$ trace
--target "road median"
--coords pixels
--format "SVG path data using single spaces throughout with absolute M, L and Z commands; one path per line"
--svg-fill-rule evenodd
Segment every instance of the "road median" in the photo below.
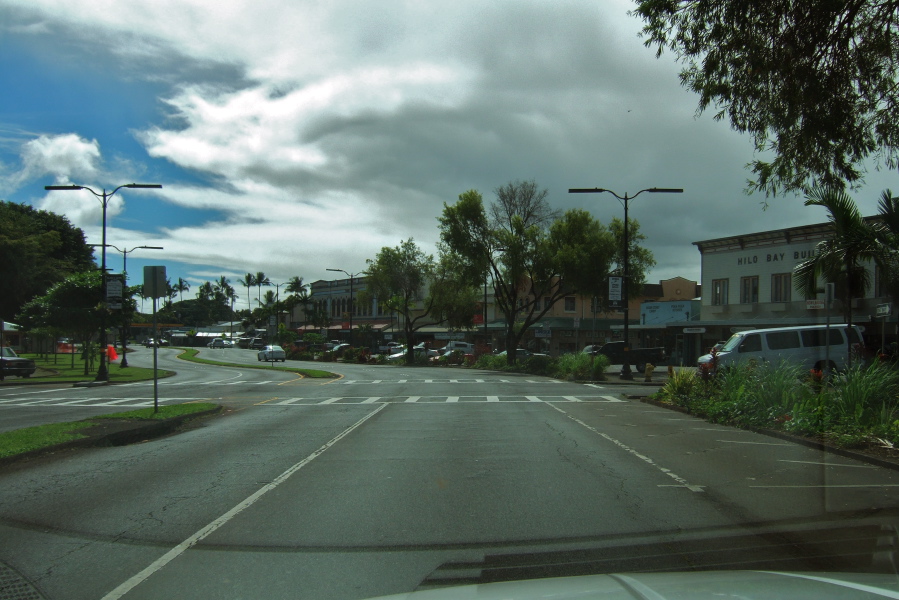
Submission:
M 81 448 L 128 445 L 173 433 L 189 421 L 212 416 L 219 413 L 222 406 L 210 403 L 186 403 L 159 407 L 157 414 L 150 408 L 127 412 L 103 415 L 79 421 L 44 425 L 0 433 L 0 467 L 24 460 L 60 451 Z

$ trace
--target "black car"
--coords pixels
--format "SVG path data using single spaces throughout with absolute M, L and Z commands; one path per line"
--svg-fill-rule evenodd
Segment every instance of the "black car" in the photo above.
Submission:
M 36 365 L 34 361 L 30 359 L 18 356 L 11 347 L 2 347 L 0 350 L 0 380 L 2 380 L 7 376 L 29 377 L 36 371 Z

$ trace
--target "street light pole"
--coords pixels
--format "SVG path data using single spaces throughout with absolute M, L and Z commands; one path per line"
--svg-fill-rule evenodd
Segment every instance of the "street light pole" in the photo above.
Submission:
M 125 279 L 125 286 L 127 289 L 127 255 L 128 253 L 138 249 L 165 249 L 162 247 L 141 245 L 130 249 L 121 249 L 114 245 L 110 244 L 108 246 L 115 249 L 123 254 L 123 275 Z M 122 360 L 120 366 L 122 368 L 128 367 L 127 354 L 127 341 L 130 330 L 130 326 L 126 324 L 124 327 L 125 331 L 124 335 L 122 335 Z
M 641 190 L 629 197 L 626 192 L 623 197 L 611 190 L 600 188 L 571 188 L 568 193 L 610 193 L 622 203 L 624 208 L 623 255 L 623 282 L 622 286 L 623 296 L 624 338 L 623 363 L 620 378 L 626 380 L 632 380 L 633 376 L 630 368 L 629 351 L 629 248 L 629 228 L 628 217 L 629 201 L 635 198 L 643 192 L 654 193 L 684 193 L 682 188 L 649 188 Z
M 132 183 L 118 186 L 109 193 L 105 188 L 99 193 L 87 186 L 73 185 L 55 185 L 45 186 L 46 191 L 70 191 L 87 190 L 100 200 L 102 205 L 102 237 L 101 260 L 101 285 L 104 308 L 101 312 L 100 351 L 100 363 L 95 381 L 109 381 L 109 375 L 107 365 L 106 311 L 105 307 L 107 290 L 106 248 L 107 208 L 109 200 L 122 188 L 137 189 L 161 189 L 163 185 L 155 184 L 140 184 Z
M 349 273 L 345 270 L 328 268 L 327 271 L 337 272 L 341 272 L 345 274 L 349 277 L 350 287 L 349 317 L 349 342 L 350 346 L 353 346 L 353 315 L 354 311 L 353 292 L 353 278 L 364 273 L 365 272 Z

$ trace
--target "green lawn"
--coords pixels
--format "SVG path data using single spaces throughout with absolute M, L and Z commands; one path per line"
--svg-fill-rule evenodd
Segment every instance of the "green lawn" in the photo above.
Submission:
M 99 361 L 94 361 L 94 368 L 88 375 L 84 375 L 84 363 L 79 354 L 74 354 L 74 367 L 71 354 L 63 354 L 49 355 L 45 357 L 35 354 L 24 354 L 23 356 L 34 359 L 38 370 L 28 379 L 51 383 L 73 383 L 83 381 L 92 381 L 96 376 Z M 153 369 L 130 366 L 121 368 L 121 357 L 116 361 L 108 363 L 109 380 L 113 383 L 125 383 L 149 380 L 153 379 Z M 159 370 L 159 377 L 168 377 L 174 375 L 173 371 Z M 19 378 L 8 378 L 13 381 Z
M 78 431 L 94 425 L 96 420 L 106 419 L 162 420 L 214 409 L 219 405 L 211 403 L 186 403 L 184 404 L 160 406 L 158 413 L 153 413 L 153 408 L 149 408 L 126 412 L 102 415 L 81 421 L 49 424 L 0 433 L 0 459 L 86 437 Z

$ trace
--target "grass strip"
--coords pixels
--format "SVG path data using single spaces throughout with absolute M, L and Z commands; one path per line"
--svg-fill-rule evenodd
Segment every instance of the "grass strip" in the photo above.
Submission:
M 7 432 L 0 433 L 0 459 L 86 437 L 78 433 L 77 430 L 92 426 L 91 422 L 84 421 L 79 422 L 57 423 L 31 427 Z
M 198 357 L 198 349 L 194 348 L 186 348 L 178 356 L 178 358 L 192 362 L 217 366 L 226 366 L 238 368 L 245 368 L 271 370 L 275 370 L 299 374 L 311 378 L 335 378 L 339 376 L 331 372 L 315 369 L 309 369 L 286 366 L 275 367 L 268 364 L 252 365 L 211 360 Z
M 84 375 L 84 362 L 77 354 L 73 368 L 70 354 L 61 354 L 45 356 L 34 354 L 26 354 L 22 356 L 33 359 L 37 367 L 37 371 L 28 379 L 60 383 L 73 383 L 83 381 L 89 381 L 95 377 L 98 365 L 95 361 L 95 369 L 88 375 Z M 111 361 L 108 365 L 109 380 L 113 383 L 126 383 L 153 380 L 153 369 L 133 366 L 122 368 L 118 361 Z M 159 370 L 159 378 L 175 375 L 173 371 Z
M 213 403 L 185 403 L 183 404 L 161 406 L 158 413 L 154 413 L 152 408 L 141 409 L 127 412 L 107 414 L 80 421 L 48 424 L 0 433 L 0 459 L 36 450 L 87 437 L 77 431 L 96 425 L 95 420 L 107 419 L 162 420 L 212 410 L 220 406 Z
M 150 419 L 161 420 L 205 411 L 214 409 L 220 405 L 212 403 L 204 403 L 196 402 L 180 404 L 160 406 L 158 412 L 154 413 L 153 408 L 147 408 L 124 412 L 102 415 L 93 417 L 90 419 L 131 419 L 135 420 Z

